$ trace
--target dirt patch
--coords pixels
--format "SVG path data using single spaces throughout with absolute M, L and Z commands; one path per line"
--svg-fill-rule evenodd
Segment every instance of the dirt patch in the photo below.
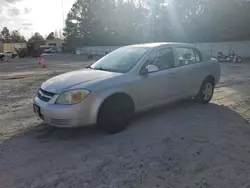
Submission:
M 13 76 L 0 78 L 2 80 L 13 80 L 27 78 L 27 76 L 16 75 L 18 76 Z
M 50 77 L 60 73 L 55 71 L 65 72 L 70 70 L 68 64 L 60 60 L 55 64 L 51 64 L 51 69 L 37 75 L 33 75 L 20 79 L 0 80 L 2 88 L 0 95 L 0 116 L 1 120 L 0 129 L 0 187 L 11 188 L 27 187 L 32 188 L 66 188 L 70 187 L 99 188 L 107 187 L 136 188 L 144 188 L 161 187 L 178 188 L 225 187 L 230 188 L 250 186 L 249 181 L 250 161 L 249 157 L 250 149 L 250 128 L 247 120 L 250 120 L 250 89 L 250 66 L 246 64 L 236 65 L 222 64 L 222 77 L 221 82 L 216 89 L 212 103 L 207 105 L 200 105 L 190 101 L 185 101 L 144 113 L 137 116 L 131 125 L 122 133 L 115 135 L 106 135 L 95 127 L 75 129 L 57 129 L 42 124 L 32 112 L 32 97 L 41 83 Z M 72 63 L 74 68 L 82 68 L 82 63 Z

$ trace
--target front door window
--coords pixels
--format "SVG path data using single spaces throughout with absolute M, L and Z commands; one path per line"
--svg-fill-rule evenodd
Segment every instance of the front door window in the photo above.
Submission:
M 153 69 L 149 69 L 152 70 L 154 70 L 149 72 L 156 72 L 169 69 L 172 68 L 174 68 L 175 64 L 174 56 L 172 48 L 162 48 L 164 49 L 160 49 L 152 53 L 146 62 L 143 66 L 142 69 L 149 67 Z

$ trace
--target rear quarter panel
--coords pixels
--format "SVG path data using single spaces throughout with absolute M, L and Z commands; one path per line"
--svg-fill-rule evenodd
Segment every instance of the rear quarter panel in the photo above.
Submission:
M 209 76 L 213 76 L 215 80 L 215 85 L 219 83 L 220 79 L 221 69 L 220 70 L 220 65 L 216 59 L 207 59 L 205 60 L 199 64 L 200 67 L 200 71 L 197 75 L 197 79 L 199 79 L 199 87 L 197 91 L 198 94 L 200 87 L 205 79 Z
M 216 60 L 218 59 L 210 58 L 206 60 L 205 60 L 203 64 L 204 64 L 204 69 L 205 69 L 204 71 L 205 75 L 204 73 L 204 78 L 206 78 L 206 77 L 211 75 L 212 76 L 213 76 L 215 80 L 215 84 L 218 84 L 220 80 L 221 70 L 219 62 Z
M 211 58 L 211 59 L 207 61 L 211 62 L 212 75 L 214 76 L 215 80 L 215 84 L 218 84 L 220 82 L 221 70 L 220 64 L 217 59 L 213 58 Z

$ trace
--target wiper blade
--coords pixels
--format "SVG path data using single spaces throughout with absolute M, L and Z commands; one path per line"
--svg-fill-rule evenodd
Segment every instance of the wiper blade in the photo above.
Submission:
M 85 68 L 89 69 L 93 69 L 90 65 Z
M 87 68 L 95 70 L 99 70 L 103 71 L 114 72 L 110 69 L 106 69 L 101 67 L 95 68 L 94 68 L 90 66 L 85 67 Z
M 107 69 L 100 67 L 98 68 L 93 68 L 97 70 L 107 71 L 111 71 L 111 69 Z
M 104 68 L 100 67 L 98 68 L 94 68 L 97 70 L 106 70 Z

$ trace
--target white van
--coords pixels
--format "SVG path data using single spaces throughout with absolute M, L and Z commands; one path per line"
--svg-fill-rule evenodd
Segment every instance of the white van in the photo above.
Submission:
M 43 50 L 44 53 L 56 53 L 57 52 L 57 48 L 54 46 L 44 45 L 39 47 Z

